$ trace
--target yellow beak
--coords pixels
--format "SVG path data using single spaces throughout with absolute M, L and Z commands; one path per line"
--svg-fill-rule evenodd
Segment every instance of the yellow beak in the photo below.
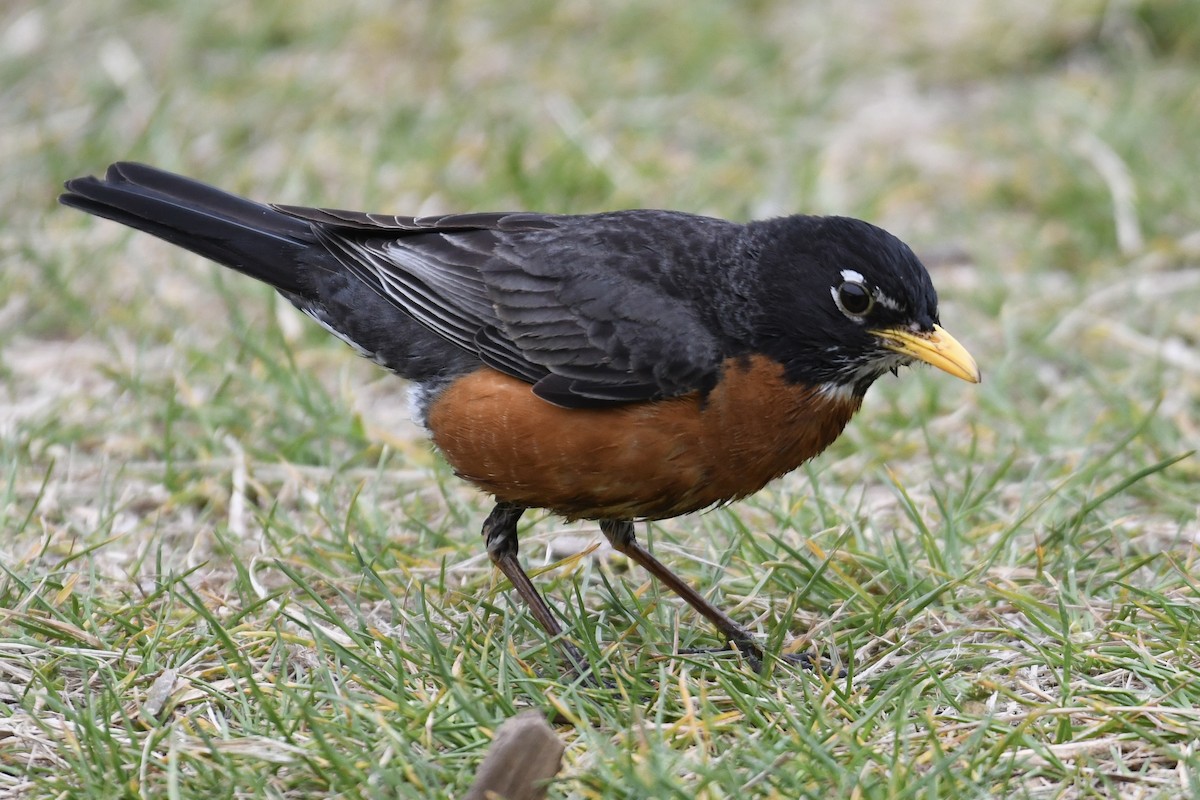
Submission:
M 932 332 L 916 333 L 898 328 L 893 328 L 869 331 L 882 340 L 883 346 L 893 351 L 927 363 L 965 381 L 978 384 L 981 380 L 981 375 L 974 359 L 960 343 L 939 325 L 935 325 Z

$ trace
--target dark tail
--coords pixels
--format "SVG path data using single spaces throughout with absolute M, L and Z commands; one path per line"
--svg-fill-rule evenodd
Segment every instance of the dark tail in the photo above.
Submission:
M 139 229 L 297 296 L 307 294 L 301 257 L 316 244 L 309 224 L 262 204 L 232 195 L 197 181 L 137 163 L 123 162 L 110 165 L 104 178 L 84 177 L 67 181 L 60 203 Z

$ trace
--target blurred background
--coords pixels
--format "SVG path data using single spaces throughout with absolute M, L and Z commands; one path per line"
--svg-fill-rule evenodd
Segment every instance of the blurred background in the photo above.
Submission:
M 440 574 L 444 614 L 475 614 L 455 591 L 491 585 L 476 535 L 486 501 L 452 479 L 407 421 L 401 386 L 301 319 L 267 290 L 165 245 L 55 205 L 61 181 L 124 160 L 146 161 L 261 200 L 408 214 L 519 208 L 562 213 L 659 206 L 743 220 L 797 212 L 862 216 L 907 240 L 927 262 L 942 299 L 942 323 L 975 354 L 985 378 L 978 388 L 923 371 L 880 382 L 846 435 L 818 463 L 732 510 L 655 527 L 669 562 L 687 553 L 702 587 L 727 579 L 745 614 L 760 608 L 793 637 L 838 607 L 841 620 L 813 639 L 895 670 L 894 601 L 919 652 L 922 635 L 977 642 L 996 627 L 996 604 L 1066 602 L 1061 644 L 1081 629 L 1107 632 L 1134 585 L 1172 607 L 1195 608 L 1188 575 L 1199 537 L 1197 460 L 1165 463 L 1200 446 L 1200 9 L 1196 0 L 721 2 L 710 0 L 596 3 L 577 0 L 399 2 L 6 1 L 0 9 L 0 554 L 4 605 L 32 611 L 42 594 L 81 602 L 74 624 L 104 616 L 166 574 L 185 574 L 239 615 L 265 593 L 320 585 L 330 602 L 367 604 L 358 547 L 402 596 L 386 615 L 393 621 L 417 607 L 405 591 Z M 603 779 L 589 760 L 599 738 L 567 752 L 572 778 L 557 795 L 664 792 L 640 764 Z M 743 538 L 748 528 L 772 529 L 791 547 L 843 552 L 844 568 L 756 582 L 764 563 L 795 561 L 795 550 L 750 551 Z M 548 564 L 594 540 L 594 529 L 544 520 L 522 551 Z M 1147 772 L 1183 769 L 1169 754 L 1199 731 L 1149 723 L 1136 737 Z M 429 785 L 462 787 L 482 739 L 426 742 L 433 753 L 464 749 Z M 670 749 L 658 780 L 709 762 L 681 747 Z M 263 556 L 290 566 L 258 586 L 243 566 Z M 1170 632 L 1149 638 L 1184 647 L 1196 621 L 1181 610 Z M 1063 763 L 1032 774 L 1059 790 L 1082 779 Z M 743 784 L 715 776 L 692 796 L 725 796 Z M 958 598 L 904 606 L 934 582 Z M 1040 641 L 1047 631 L 1015 623 L 1001 638 Z M 575 603 L 571 568 L 592 570 L 571 562 L 553 601 Z M 110 620 L 89 630 L 119 651 L 121 635 Z M 846 577 L 858 569 L 882 582 L 869 592 Z M 48 635 L 25 625 L 17 637 L 39 648 Z M 651 612 L 671 637 L 675 607 Z M 505 626 L 520 614 L 494 599 Z M 857 765 L 825 784 L 847 787 Z M 1144 677 L 1153 696 L 1177 690 Z M 616 600 L 593 597 L 601 616 Z

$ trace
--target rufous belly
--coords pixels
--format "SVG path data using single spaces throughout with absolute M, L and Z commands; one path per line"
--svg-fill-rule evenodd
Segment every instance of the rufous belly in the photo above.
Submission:
M 433 440 L 458 474 L 501 500 L 523 506 L 545 508 L 570 518 L 613 519 L 666 518 L 745 497 L 821 452 L 836 439 L 860 405 L 862 398 L 833 396 L 785 381 L 781 365 L 760 355 L 727 361 L 719 384 L 703 399 L 696 393 L 668 399 L 593 409 L 570 409 L 552 405 L 534 395 L 529 384 L 485 367 L 454 382 L 431 405 L 427 418 Z

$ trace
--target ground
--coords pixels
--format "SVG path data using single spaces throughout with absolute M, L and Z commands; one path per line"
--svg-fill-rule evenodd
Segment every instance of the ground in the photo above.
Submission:
M 17 797 L 461 797 L 498 724 L 525 706 L 546 711 L 568 748 L 550 797 L 1174 797 L 1199 794 L 1200 603 L 1194 579 L 1200 529 L 1200 243 L 1200 3 L 1190 0 L 838 3 L 669 0 L 652 4 L 551 1 L 165 3 L 148 0 L 9 0 L 0 11 L 0 653 L 0 794 Z M 880 382 L 845 435 L 816 462 L 729 508 L 638 529 L 658 555 L 779 650 L 821 652 L 833 665 L 814 675 L 781 665 L 758 676 L 736 657 L 675 656 L 681 648 L 722 644 L 687 608 L 602 547 L 596 526 L 529 516 L 521 551 L 573 636 L 613 686 L 597 691 L 559 677 L 556 652 L 489 565 L 477 535 L 488 501 L 454 478 L 406 418 L 405 387 L 300 317 L 268 290 L 149 238 L 55 205 L 60 182 L 121 158 L 152 162 L 263 200 L 405 213 L 513 209 L 571 212 L 658 206 L 744 219 L 799 211 L 863 216 L 908 240 L 927 262 L 942 299 L 942 323 L 977 356 L 985 381 L 974 387 L 925 369 Z

